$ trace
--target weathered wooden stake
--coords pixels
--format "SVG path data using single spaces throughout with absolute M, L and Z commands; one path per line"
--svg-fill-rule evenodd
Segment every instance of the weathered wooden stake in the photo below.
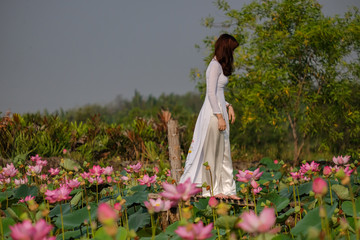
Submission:
M 178 183 L 180 179 L 182 172 L 180 149 L 180 144 L 178 128 L 178 123 L 176 120 L 170 119 L 168 122 L 168 137 L 169 151 L 169 155 L 171 170 L 171 175 L 174 180 Z

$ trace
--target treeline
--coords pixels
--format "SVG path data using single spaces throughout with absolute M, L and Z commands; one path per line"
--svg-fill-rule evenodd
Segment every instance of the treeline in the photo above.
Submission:
M 151 95 L 147 97 L 142 96 L 138 91 L 135 91 L 134 95 L 130 101 L 119 96 L 108 104 L 104 105 L 94 104 L 90 104 L 80 107 L 67 110 L 60 109 L 54 112 L 53 115 L 57 115 L 63 120 L 81 122 L 85 122 L 95 114 L 99 114 L 102 121 L 109 124 L 113 123 L 122 124 L 131 124 L 136 117 L 148 118 L 156 118 L 158 113 L 162 110 L 167 110 L 171 112 L 173 117 L 177 119 L 181 124 L 185 124 L 194 114 L 197 114 L 201 107 L 202 101 L 199 93 L 191 92 L 184 94 L 161 94 L 158 98 Z
M 202 102 L 200 94 L 190 92 L 182 95 L 176 94 L 163 94 L 158 97 L 149 96 L 144 98 L 137 90 L 132 100 L 126 100 L 119 97 L 112 102 L 104 106 L 96 104 L 65 110 L 59 110 L 52 113 L 46 112 L 28 113 L 20 115 L 15 113 L 7 113 L 0 118 L 0 158 L 9 159 L 16 163 L 20 163 L 29 157 L 38 154 L 46 158 L 63 156 L 63 150 L 67 149 L 67 156 L 80 162 L 96 162 L 108 159 L 113 159 L 130 161 L 145 160 L 152 162 L 156 161 L 162 164 L 167 164 L 167 130 L 166 121 L 170 112 L 173 118 L 179 120 L 181 143 L 181 149 L 188 149 L 191 141 L 192 132 L 198 112 L 201 107 Z M 182 157 L 185 158 L 185 152 Z

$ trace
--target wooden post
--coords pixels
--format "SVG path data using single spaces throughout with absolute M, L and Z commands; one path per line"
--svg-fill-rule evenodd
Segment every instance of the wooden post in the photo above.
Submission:
M 168 122 L 168 139 L 169 151 L 169 155 L 171 170 L 171 175 L 174 180 L 178 183 L 180 179 L 182 172 L 180 149 L 180 143 L 178 129 L 178 123 L 176 120 L 170 119 Z

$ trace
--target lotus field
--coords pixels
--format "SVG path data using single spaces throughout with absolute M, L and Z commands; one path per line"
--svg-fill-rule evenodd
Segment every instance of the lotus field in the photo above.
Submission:
M 201 189 L 187 181 L 181 184 L 176 184 L 172 177 L 169 169 L 163 169 L 139 162 L 122 169 L 115 169 L 111 166 L 85 165 L 81 166 L 65 155 L 57 168 L 49 168 L 47 161 L 37 155 L 30 158 L 27 165 L 14 166 L 12 162 L 3 167 L 0 174 L 2 192 L 0 193 L 1 211 L 0 225 L 1 239 L 30 239 L 34 240 L 47 239 L 205 239 L 359 239 L 359 220 L 360 202 L 357 170 L 358 162 L 351 160 L 349 156 L 334 157 L 332 161 L 314 162 L 305 162 L 297 169 L 280 161 L 264 158 L 256 169 L 236 170 L 237 192 L 242 201 L 234 201 L 200 197 Z M 204 182 L 203 187 L 212 188 Z

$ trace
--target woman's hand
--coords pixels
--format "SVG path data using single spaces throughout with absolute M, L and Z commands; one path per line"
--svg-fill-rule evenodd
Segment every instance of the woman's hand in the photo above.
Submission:
M 236 116 L 235 118 L 235 113 L 233 108 L 232 105 L 229 105 L 228 108 L 228 113 L 229 119 L 232 124 L 235 122 Z
M 223 114 L 216 114 L 216 115 L 218 119 L 218 128 L 220 131 L 224 131 L 226 128 L 226 123 L 222 115 Z

